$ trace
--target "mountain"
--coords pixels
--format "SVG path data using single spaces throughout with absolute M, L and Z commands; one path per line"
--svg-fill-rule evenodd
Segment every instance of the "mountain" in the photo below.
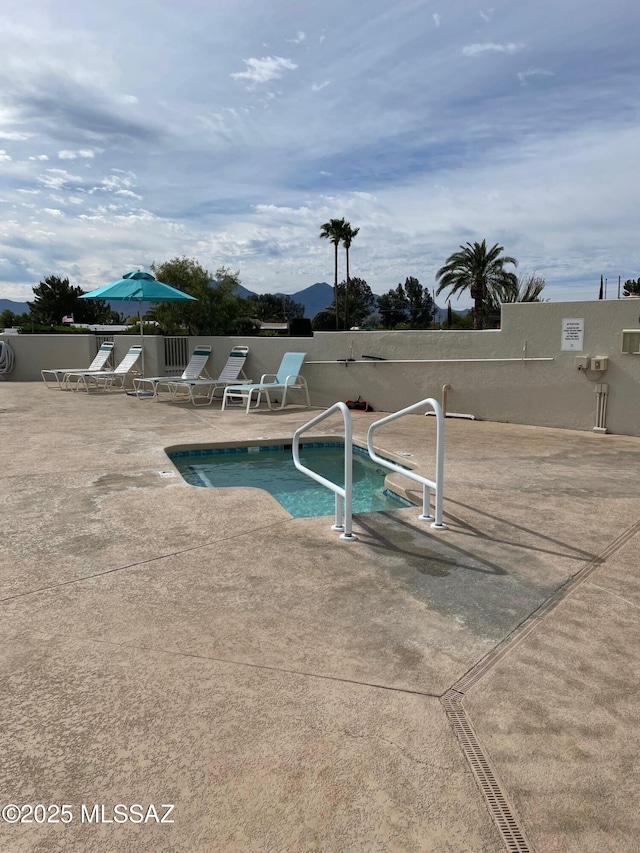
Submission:
M 236 295 L 242 298 L 247 298 L 251 296 L 258 295 L 241 285 L 238 285 L 235 290 L 235 295 Z
M 305 306 L 305 312 L 304 316 L 311 319 L 318 313 L 328 308 L 333 302 L 333 288 L 325 282 L 318 282 L 300 291 L 290 294 L 288 294 L 294 302 L 300 303 Z M 277 294 L 276 295 L 281 296 L 284 294 Z
M 18 315 L 25 313 L 29 313 L 29 308 L 27 303 L 19 302 L 15 302 L 11 300 L 5 299 L 0 299 L 0 312 L 5 310 L 9 310 Z
M 446 323 L 447 319 L 448 313 L 447 307 L 443 308 L 439 307 L 436 303 L 436 311 L 434 315 L 434 321 L 438 323 Z M 468 308 L 466 309 L 457 310 L 452 308 L 452 314 L 460 316 L 466 316 L 473 309 Z

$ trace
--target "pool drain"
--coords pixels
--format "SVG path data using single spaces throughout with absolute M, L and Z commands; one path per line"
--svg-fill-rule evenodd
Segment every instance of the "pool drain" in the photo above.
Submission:
M 517 821 L 514 810 L 503 791 L 468 719 L 461 702 L 463 694 L 451 688 L 441 699 L 449 720 L 472 770 L 474 777 L 484 796 L 489 810 L 509 853 L 532 853 L 532 849 Z

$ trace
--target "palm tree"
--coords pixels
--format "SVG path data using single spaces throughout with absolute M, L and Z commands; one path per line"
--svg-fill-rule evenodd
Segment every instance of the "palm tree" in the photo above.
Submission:
M 440 294 L 447 287 L 451 287 L 451 294 L 459 294 L 467 289 L 474 302 L 474 329 L 482 329 L 484 324 L 484 305 L 490 296 L 495 295 L 499 300 L 502 294 L 515 285 L 517 289 L 517 278 L 513 272 L 504 269 L 505 264 L 517 265 L 517 261 L 509 256 L 500 256 L 503 251 L 503 246 L 496 244 L 488 250 L 485 239 L 480 243 L 468 243 L 450 256 L 444 266 L 440 268 L 436 274 L 436 280 L 440 282 L 436 293 Z
M 360 228 L 352 229 L 350 222 L 345 222 L 344 225 L 342 237 L 342 242 L 345 248 L 346 262 L 346 278 L 345 301 L 345 329 L 348 329 L 348 303 L 350 278 L 349 269 L 349 251 L 353 240 L 359 232 Z
M 531 275 L 523 276 L 519 275 L 515 287 L 509 284 L 502 296 L 501 302 L 545 302 L 540 295 L 545 288 L 546 282 L 542 276 L 532 272 Z
M 320 238 L 328 239 L 334 245 L 335 253 L 334 292 L 334 302 L 336 318 L 336 330 L 339 324 L 338 315 L 338 247 L 343 238 L 344 230 L 346 225 L 345 218 L 340 219 L 332 219 L 322 225 L 320 233 Z

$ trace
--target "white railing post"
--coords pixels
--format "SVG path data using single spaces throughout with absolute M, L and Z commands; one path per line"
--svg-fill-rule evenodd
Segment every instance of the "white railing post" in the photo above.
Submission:
M 299 428 L 294 432 L 292 444 L 292 454 L 295 467 L 300 471 L 335 493 L 335 521 L 331 529 L 337 531 L 342 531 L 340 538 L 346 541 L 354 541 L 358 538 L 352 531 L 352 427 L 351 414 L 347 406 L 343 402 L 338 402 Z M 313 426 L 327 418 L 337 410 L 342 414 L 344 425 L 344 488 L 330 481 L 303 465 L 300 459 L 299 452 L 300 436 Z
M 427 398 L 421 401 L 376 421 L 370 425 L 367 435 L 367 446 L 370 458 L 378 464 L 397 472 L 423 485 L 423 510 L 418 519 L 433 521 L 431 528 L 438 530 L 446 530 L 447 526 L 443 522 L 443 487 L 444 465 L 444 415 L 440 405 L 434 398 Z M 429 405 L 435 413 L 437 426 L 436 441 L 436 472 L 435 481 L 431 480 L 386 459 L 377 455 L 374 448 L 373 435 L 376 429 L 381 426 Z M 435 490 L 435 515 L 431 515 L 430 500 L 430 489 Z

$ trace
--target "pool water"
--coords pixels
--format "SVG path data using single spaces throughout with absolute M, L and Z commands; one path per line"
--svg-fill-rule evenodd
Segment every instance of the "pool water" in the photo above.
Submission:
M 290 444 L 264 447 L 219 448 L 175 452 L 168 455 L 188 483 L 203 487 L 230 487 L 239 486 L 259 488 L 268 492 L 295 518 L 331 515 L 335 512 L 335 494 L 296 469 L 294 465 Z M 352 512 L 359 513 L 391 510 L 412 505 L 385 489 L 384 482 L 386 471 L 371 460 L 364 450 L 354 447 L 353 460 L 353 487 Z M 337 443 L 301 444 L 300 457 L 304 465 L 340 486 L 344 486 L 344 447 Z

